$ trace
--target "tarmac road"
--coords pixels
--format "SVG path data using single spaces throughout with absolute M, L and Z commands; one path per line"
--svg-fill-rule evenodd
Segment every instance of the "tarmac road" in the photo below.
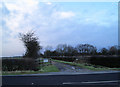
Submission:
M 30 87 L 35 86 L 40 87 L 52 85 L 55 86 L 64 87 L 66 86 L 71 87 L 69 86 L 74 85 L 76 87 L 81 85 L 81 87 L 91 87 L 88 85 L 94 85 L 94 87 L 98 87 L 100 86 L 96 86 L 96 85 L 100 85 L 101 86 L 99 87 L 103 87 L 103 85 L 107 85 L 107 87 L 120 87 L 120 74 L 119 72 L 115 72 L 113 73 L 101 73 L 85 74 L 60 74 L 50 75 L 48 74 L 42 75 L 43 74 L 39 75 L 24 75 L 8 76 L 2 76 L 2 84 L 3 86 L 1 87 L 10 87 L 19 86 L 17 85 L 22 86 L 26 86 L 24 87 L 28 86 Z

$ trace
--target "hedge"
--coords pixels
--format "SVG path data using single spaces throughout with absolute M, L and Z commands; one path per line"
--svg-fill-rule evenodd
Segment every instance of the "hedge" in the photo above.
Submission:
M 10 71 L 23 70 L 39 70 L 37 69 L 38 65 L 33 59 L 2 59 L 2 70 L 5 71 Z
M 69 62 L 73 62 L 76 58 L 68 57 L 50 57 L 53 59 L 65 61 Z
M 114 67 L 119 68 L 120 68 L 120 57 L 118 55 L 117 57 L 111 56 L 99 57 L 101 56 L 96 57 L 98 56 L 94 56 L 92 57 L 91 57 L 89 61 L 90 61 L 91 64 L 104 66 L 112 68 L 116 68 Z

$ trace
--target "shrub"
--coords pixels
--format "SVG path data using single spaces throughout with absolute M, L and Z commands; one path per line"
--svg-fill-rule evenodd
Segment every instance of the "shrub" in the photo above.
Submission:
M 38 70 L 37 67 L 38 66 L 36 62 L 35 63 L 34 59 L 3 59 L 2 62 L 2 70 L 5 71 L 10 71 L 23 70 Z

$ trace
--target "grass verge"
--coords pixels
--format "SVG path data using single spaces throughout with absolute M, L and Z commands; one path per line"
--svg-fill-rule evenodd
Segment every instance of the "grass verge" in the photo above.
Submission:
M 85 63 L 81 63 L 80 65 L 80 63 L 70 62 L 58 60 L 53 60 L 53 59 L 51 60 L 57 62 L 67 64 L 74 66 L 77 66 L 83 68 L 95 71 L 99 71 L 112 70 L 120 70 L 120 68 L 111 68 L 102 66 L 89 64 Z
M 39 71 L 2 71 L 2 75 L 18 75 L 31 74 L 35 74 L 49 72 L 59 72 L 59 70 L 56 66 L 52 65 L 50 65 L 42 67 Z
M 52 65 L 48 66 L 46 66 L 41 69 L 42 74 L 43 73 L 48 72 L 59 72 L 59 70 L 56 66 Z

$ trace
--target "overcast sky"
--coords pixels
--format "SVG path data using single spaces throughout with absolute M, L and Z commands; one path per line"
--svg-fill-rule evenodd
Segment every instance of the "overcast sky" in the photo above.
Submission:
M 115 45 L 119 44 L 118 43 L 118 3 L 116 2 L 55 2 L 41 2 L 38 0 L 14 0 L 14 2 L 7 0 L 2 2 L 2 5 L 0 5 L 0 10 L 2 11 L 2 15 L 0 18 L 1 21 L 0 26 L 2 26 L 3 33 L 2 38 L 3 36 L 3 40 L 2 42 L 3 46 L 2 53 L 3 51 L 3 56 L 10 56 L 23 55 L 25 51 L 24 45 L 23 44 L 19 39 L 18 34 L 21 33 L 25 33 L 31 30 L 35 31 L 36 36 L 40 37 L 39 38 L 40 43 L 44 48 L 49 45 L 50 46 L 54 47 L 59 44 L 69 44 L 73 46 L 77 45 L 78 44 L 82 44 L 86 43 L 91 44 L 95 46 L 99 49 L 103 47 L 107 47 Z

